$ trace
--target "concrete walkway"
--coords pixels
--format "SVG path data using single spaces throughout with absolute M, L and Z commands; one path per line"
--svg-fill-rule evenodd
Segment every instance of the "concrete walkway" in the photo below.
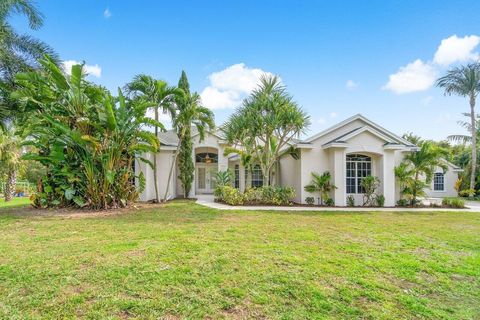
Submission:
M 353 207 L 315 207 L 277 206 L 232 206 L 221 203 L 214 202 L 214 198 L 213 195 L 197 195 L 197 199 L 196 203 L 205 206 L 215 209 L 224 210 L 245 210 L 256 211 L 263 210 L 286 211 L 328 211 L 363 212 L 381 211 L 390 212 L 422 212 L 441 211 L 450 212 L 454 211 L 463 212 L 480 212 L 480 202 L 466 202 L 467 209 L 457 209 L 435 208 L 420 208 L 416 209 L 410 208 L 375 208 Z M 436 201 L 439 199 L 431 199 Z

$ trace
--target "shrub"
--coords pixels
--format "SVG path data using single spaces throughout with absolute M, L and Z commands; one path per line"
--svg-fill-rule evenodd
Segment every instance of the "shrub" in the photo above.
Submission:
M 315 201 L 314 197 L 307 197 L 306 196 L 305 201 L 308 205 L 313 205 Z
M 465 201 L 461 199 L 457 198 L 443 198 L 442 201 L 442 205 L 451 208 L 464 208 L 465 206 Z
M 333 199 L 331 198 L 327 198 L 325 201 L 325 205 L 328 206 L 334 206 L 335 203 Z
M 353 196 L 351 195 L 349 195 L 346 200 L 347 200 L 347 206 L 350 207 L 354 207 L 355 205 L 355 200 Z
M 465 189 L 467 190 L 463 190 L 459 192 L 459 195 L 462 197 L 474 197 L 476 193 L 475 189 Z
M 244 199 L 245 202 L 251 204 L 259 203 L 261 200 L 261 191 L 258 189 L 260 188 L 247 188 L 244 193 L 243 195 Z
M 265 186 L 257 189 L 260 191 L 261 196 L 260 201 L 262 204 L 285 205 L 290 205 L 292 200 L 295 196 L 295 190 L 291 187 L 279 187 Z
M 361 179 L 361 186 L 363 187 L 364 191 L 363 202 L 363 206 L 372 206 L 376 204 L 376 197 L 377 199 L 376 193 L 375 193 L 378 187 L 379 187 L 380 181 L 377 177 L 371 176 L 367 176 L 367 177 Z
M 242 205 L 244 202 L 244 198 L 243 196 L 238 189 L 234 188 L 230 186 L 226 185 L 219 188 L 219 199 L 226 203 L 230 205 Z
M 378 195 L 376 198 L 376 202 L 377 206 L 382 207 L 383 207 L 385 203 L 385 199 L 384 195 Z
M 405 207 L 409 205 L 409 201 L 406 199 L 401 198 L 403 199 L 399 199 L 396 204 L 398 205 L 396 206 Z

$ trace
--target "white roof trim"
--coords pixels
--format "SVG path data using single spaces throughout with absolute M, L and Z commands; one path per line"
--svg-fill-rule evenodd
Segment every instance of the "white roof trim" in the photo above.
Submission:
M 367 126 L 364 126 L 340 138 L 340 141 L 336 141 L 338 142 L 343 141 L 347 141 L 360 134 L 366 131 L 367 131 L 383 140 L 388 143 L 394 143 L 391 139 L 377 130 L 371 127 Z
M 386 136 L 390 137 L 390 139 L 396 140 L 408 146 L 412 146 L 413 144 L 404 139 L 389 131 L 373 122 L 369 120 L 361 114 L 357 114 L 319 133 L 311 137 L 306 139 L 305 142 L 311 142 L 337 129 L 346 125 L 347 124 L 356 120 L 361 120 L 368 124 L 371 127 L 381 132 Z
M 348 146 L 349 145 L 345 142 L 330 142 L 326 144 L 325 143 L 322 147 L 325 149 L 332 148 L 347 148 Z

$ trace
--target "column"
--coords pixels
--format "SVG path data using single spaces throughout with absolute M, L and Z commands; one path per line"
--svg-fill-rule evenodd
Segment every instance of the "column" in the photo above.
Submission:
M 333 182 L 337 189 L 335 189 L 334 194 L 335 206 L 346 206 L 346 187 L 345 168 L 346 164 L 345 163 L 345 150 L 342 148 L 336 148 L 332 151 L 333 163 L 333 169 L 332 176 L 334 181 Z
M 395 175 L 394 171 L 395 163 L 395 150 L 385 150 L 383 156 L 383 194 L 385 198 L 385 206 L 395 206 Z

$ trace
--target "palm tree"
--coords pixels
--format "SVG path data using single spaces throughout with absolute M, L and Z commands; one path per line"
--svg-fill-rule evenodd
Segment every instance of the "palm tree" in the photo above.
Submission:
M 451 135 L 447 137 L 448 140 L 465 144 L 467 143 L 471 143 L 472 139 L 472 135 L 466 135 L 459 134 L 455 135 Z M 465 129 L 469 132 L 472 132 L 472 127 L 470 122 L 464 121 L 457 121 L 458 126 L 459 125 Z M 477 144 L 480 140 L 480 119 L 478 115 L 476 117 L 476 128 Z M 470 117 L 470 113 L 463 113 L 464 116 L 469 117 Z
M 166 201 L 173 172 L 182 142 L 190 132 L 192 126 L 196 128 L 199 134 L 200 141 L 204 141 L 206 130 L 213 130 L 215 126 L 214 121 L 214 115 L 212 111 L 202 105 L 200 95 L 196 93 L 191 94 L 183 92 L 183 94 L 177 98 L 177 107 L 175 115 L 172 118 L 172 124 L 173 130 L 177 133 L 178 141 L 177 147 L 168 177 L 166 190 L 162 201 Z M 184 194 L 184 198 L 189 195 Z
M 175 98 L 181 94 L 177 88 L 169 86 L 165 81 L 157 80 L 150 76 L 143 74 L 141 74 L 134 77 L 132 81 L 126 85 L 126 90 L 133 98 L 134 102 L 138 101 L 142 103 L 146 103 L 151 105 L 154 111 L 154 117 L 155 121 L 159 122 L 159 113 L 160 109 L 164 113 L 168 113 L 171 117 L 175 117 Z M 157 153 L 154 153 L 153 169 L 154 173 L 155 201 L 159 202 L 158 184 Z M 155 136 L 158 137 L 159 130 L 163 130 L 164 127 L 154 126 Z
M 20 143 L 19 138 L 15 135 L 13 126 L 7 126 L 6 130 L 2 134 L 0 131 L 0 170 L 6 175 L 6 179 L 4 187 L 4 197 L 6 202 L 11 200 L 14 194 L 16 185 L 17 170 L 19 169 L 21 164 Z
M 441 167 L 444 171 L 448 169 L 442 158 L 447 154 L 446 150 L 440 148 L 431 142 L 427 141 L 422 143 L 420 149 L 405 156 L 403 161 L 399 166 L 395 168 L 395 173 L 401 185 L 402 193 L 410 197 L 412 205 L 416 204 L 417 198 L 423 194 L 423 190 L 427 185 L 431 183 L 436 167 Z
M 320 174 L 313 172 L 311 173 L 312 179 L 310 183 L 304 187 L 304 190 L 310 193 L 319 192 L 320 194 L 320 199 L 322 206 L 324 201 L 329 197 L 329 193 L 337 187 L 331 183 L 331 176 L 330 172 L 326 171 L 322 174 Z
M 242 146 L 257 159 L 262 171 L 264 179 L 264 185 L 270 185 L 274 167 L 280 156 L 290 144 L 293 139 L 306 132 L 310 122 L 309 117 L 293 99 L 277 76 L 262 76 L 259 85 L 250 96 L 243 100 L 242 106 L 238 108 L 230 117 L 223 128 L 227 140 L 230 144 Z
M 437 86 L 444 89 L 446 95 L 457 95 L 469 98 L 470 112 L 469 111 L 470 118 L 470 128 L 472 148 L 472 154 L 470 182 L 470 189 L 475 189 L 475 181 L 477 161 L 477 141 L 476 118 L 475 108 L 476 104 L 476 98 L 480 91 L 480 63 L 472 63 L 467 65 L 454 68 L 448 71 L 446 75 L 438 79 L 436 83 Z
M 27 35 L 18 34 L 8 22 L 7 19 L 14 13 L 21 14 L 27 17 L 31 29 L 36 30 L 40 28 L 43 24 L 43 17 L 31 0 L 2 0 L 0 3 L 0 79 L 13 84 L 14 76 L 17 72 L 29 70 L 38 66 L 38 62 L 46 54 L 52 57 L 58 64 L 58 59 L 53 50 L 43 42 Z

